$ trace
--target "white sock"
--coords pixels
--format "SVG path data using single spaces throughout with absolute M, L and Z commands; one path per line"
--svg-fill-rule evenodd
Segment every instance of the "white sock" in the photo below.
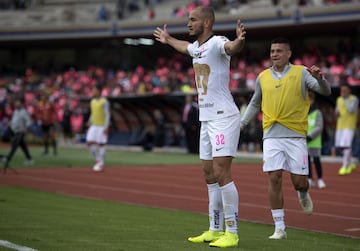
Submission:
M 272 215 L 275 225 L 275 229 L 278 229 L 285 230 L 285 222 L 284 209 L 274 209 L 276 210 L 271 210 Z
M 224 225 L 224 215 L 222 201 L 222 197 L 220 188 L 218 183 L 213 183 L 215 184 L 207 184 L 208 188 L 209 206 L 209 221 L 210 225 L 209 229 L 213 231 L 223 231 Z
M 99 146 L 99 150 L 98 161 L 100 161 L 100 162 L 103 166 L 105 162 L 104 162 L 105 160 L 106 146 Z
M 343 165 L 344 167 L 348 167 L 350 164 L 351 153 L 351 149 L 347 148 L 343 150 Z
M 89 149 L 92 154 L 94 157 L 97 162 L 98 155 L 97 157 L 97 145 L 93 144 L 89 146 Z
M 238 229 L 238 206 L 239 202 L 238 193 L 237 189 L 233 181 L 221 187 L 220 187 L 222 194 L 223 207 L 224 209 L 224 214 L 226 230 L 231 233 L 237 233 Z

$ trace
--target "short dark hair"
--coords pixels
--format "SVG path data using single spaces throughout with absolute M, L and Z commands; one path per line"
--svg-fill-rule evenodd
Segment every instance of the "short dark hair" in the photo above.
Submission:
M 206 6 L 201 6 L 197 7 L 201 10 L 201 14 L 203 18 L 209 18 L 213 24 L 215 21 L 215 16 L 214 9 L 212 7 Z
M 287 38 L 283 37 L 276 37 L 278 38 L 274 38 L 271 42 L 271 44 L 285 44 L 289 46 L 289 48 L 291 48 L 290 43 L 290 42 Z
M 20 101 L 22 103 L 26 102 L 25 101 L 25 99 L 23 95 L 19 94 L 15 95 L 13 97 L 14 102 L 15 101 Z
M 101 84 L 97 84 L 93 87 L 96 88 L 100 93 L 102 91 L 103 87 Z
M 351 89 L 351 86 L 347 83 L 341 83 L 340 85 L 340 89 L 342 87 L 346 87 L 350 89 Z

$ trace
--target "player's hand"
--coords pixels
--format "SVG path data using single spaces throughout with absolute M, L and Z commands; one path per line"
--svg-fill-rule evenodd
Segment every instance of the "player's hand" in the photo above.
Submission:
M 240 19 L 238 19 L 237 22 L 236 33 L 237 39 L 241 41 L 245 40 L 246 31 L 243 22 L 242 24 Z
M 153 35 L 154 35 L 156 40 L 164 44 L 166 44 L 168 43 L 168 39 L 170 36 L 167 30 L 167 24 L 164 24 L 163 28 L 158 27 L 154 30 Z
M 240 123 L 240 131 L 243 131 L 245 129 L 245 125 L 242 123 Z
M 314 65 L 310 67 L 310 70 L 308 67 L 308 70 L 312 76 L 318 80 L 319 82 L 323 77 L 323 73 L 322 73 L 320 68 Z

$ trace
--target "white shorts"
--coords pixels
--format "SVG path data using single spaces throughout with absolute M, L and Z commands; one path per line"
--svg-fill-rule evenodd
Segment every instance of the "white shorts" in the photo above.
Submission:
M 309 171 L 308 164 L 308 153 L 306 139 L 304 138 L 268 138 L 264 139 L 263 146 L 263 171 L 266 172 L 278 170 L 284 170 L 294 174 L 303 175 L 308 175 Z
M 86 142 L 94 142 L 98 144 L 106 144 L 108 139 L 108 136 L 105 132 L 104 134 L 105 128 L 106 127 L 92 125 L 88 130 L 86 136 Z
M 352 143 L 354 136 L 354 130 L 348 129 L 343 129 L 341 130 L 336 130 L 335 137 L 335 147 L 343 148 L 347 148 L 352 147 Z
M 201 160 L 211 160 L 215 157 L 231 156 L 234 157 L 236 156 L 240 134 L 240 115 L 236 113 L 236 115 L 212 121 L 203 121 L 201 122 L 199 155 Z

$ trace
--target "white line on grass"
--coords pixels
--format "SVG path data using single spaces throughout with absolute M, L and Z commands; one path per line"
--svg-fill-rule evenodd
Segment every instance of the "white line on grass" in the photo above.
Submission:
M 1 246 L 8 248 L 13 249 L 20 251 L 36 251 L 38 250 L 34 249 L 24 246 L 21 246 L 10 242 L 5 240 L 0 240 L 0 246 Z
M 360 228 L 347 228 L 349 229 L 345 229 L 345 231 L 352 232 L 360 231 Z

